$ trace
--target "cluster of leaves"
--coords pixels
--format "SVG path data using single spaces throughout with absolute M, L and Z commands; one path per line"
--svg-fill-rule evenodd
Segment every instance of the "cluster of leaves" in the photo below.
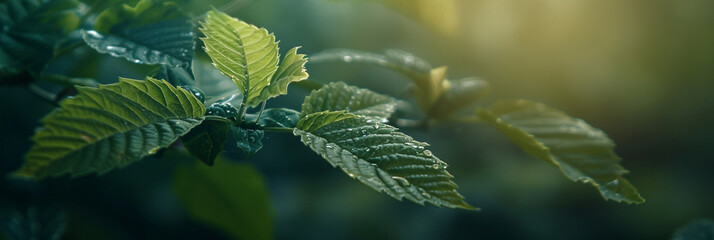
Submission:
M 189 154 L 212 167 L 231 135 L 236 146 L 249 155 L 261 150 L 264 131 L 290 132 L 335 167 L 339 167 L 349 176 L 394 198 L 452 208 L 473 209 L 458 192 L 445 163 L 427 148 L 428 144 L 413 139 L 392 126 L 398 123 L 393 115 L 399 105 L 397 99 L 339 82 L 326 84 L 306 97 L 300 111 L 279 108 L 265 109 L 265 102 L 271 98 L 286 94 L 289 84 L 307 79 L 306 56 L 298 53 L 298 47 L 287 50 L 282 58 L 274 35 L 266 30 L 239 20 L 217 10 L 211 10 L 197 19 L 182 10 L 177 3 L 155 0 L 141 0 L 130 5 L 108 4 L 102 1 L 42 0 L 11 0 L 0 5 L 3 27 L 1 61 L 2 84 L 15 84 L 22 78 L 43 80 L 42 67 L 53 57 L 46 54 L 60 51 L 69 31 L 80 31 L 84 44 L 99 52 L 140 64 L 158 65 L 156 71 L 144 80 L 120 79 L 117 83 L 105 84 L 87 83 L 68 77 L 60 78 L 77 89 L 77 95 L 59 102 L 59 107 L 41 120 L 43 125 L 33 136 L 35 144 L 27 155 L 25 164 L 12 175 L 37 179 L 68 174 L 74 176 L 95 172 L 100 174 L 145 158 L 171 146 L 183 146 Z M 644 201 L 630 183 L 621 176 L 627 172 L 619 163 L 620 159 L 613 151 L 614 143 L 601 131 L 580 120 L 542 104 L 524 100 L 507 100 L 465 114 L 498 129 L 526 152 L 556 166 L 571 180 L 593 184 L 605 199 L 633 203 Z M 315 54 L 310 62 L 337 61 L 372 64 L 397 71 L 413 81 L 412 92 L 424 118 L 424 125 L 452 118 L 487 92 L 488 82 L 474 78 L 447 80 L 447 67 L 433 67 L 427 62 L 404 51 L 390 50 L 382 54 L 342 49 Z M 240 191 L 229 172 L 236 171 L 243 177 L 257 175 L 249 169 L 218 164 L 214 167 L 181 168 L 177 170 L 176 192 L 198 220 L 212 222 L 207 212 L 219 211 L 205 208 L 191 196 L 203 190 L 193 179 L 216 185 L 225 199 L 244 201 L 234 191 Z M 75 29 L 91 14 L 96 14 L 92 29 Z M 243 185 L 248 189 L 259 188 L 262 183 Z M 264 238 L 242 235 L 238 230 L 237 237 Z M 93 6 L 88 10 L 79 6 Z

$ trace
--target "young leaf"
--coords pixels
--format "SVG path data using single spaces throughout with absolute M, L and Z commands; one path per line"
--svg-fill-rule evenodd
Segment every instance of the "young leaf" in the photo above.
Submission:
M 254 101 L 260 102 L 276 96 L 287 94 L 287 89 L 289 84 L 307 79 L 309 76 L 304 67 L 304 66 L 307 61 L 304 54 L 297 54 L 297 49 L 300 47 L 296 47 L 289 50 L 283 59 L 274 75 L 272 76 L 270 84 L 262 90 L 261 95 Z
M 371 91 L 366 89 L 362 89 L 348 85 L 342 82 L 335 82 L 326 85 L 320 89 L 312 92 L 304 101 L 301 113 L 303 117 L 313 113 L 325 111 L 337 111 L 344 110 L 350 113 L 359 115 L 382 122 L 387 122 L 392 113 L 395 111 L 396 103 L 394 99 Z
M 619 163 L 620 159 L 613 151 L 614 143 L 600 130 L 592 127 L 580 119 L 573 118 L 562 112 L 542 104 L 523 100 L 511 100 L 496 103 L 487 110 L 483 109 L 478 109 L 478 115 L 503 133 L 529 154 L 558 166 L 569 179 L 591 184 L 598 189 L 605 199 L 629 203 L 643 203 L 644 200 L 637 191 L 622 175 L 628 172 Z
M 123 4 L 103 11 L 97 18 L 95 25 L 95 30 L 83 31 L 83 38 L 89 46 L 102 53 L 106 53 L 116 57 L 122 57 L 132 62 L 146 64 L 165 64 L 170 66 L 188 68 L 193 57 L 195 35 L 192 30 L 193 26 L 185 15 L 180 13 L 176 4 L 169 2 L 158 2 L 150 0 L 142 0 L 133 7 Z
M 194 219 L 214 228 L 220 230 L 237 239 L 272 239 L 273 217 L 269 201 L 268 191 L 262 176 L 255 168 L 250 165 L 242 163 L 234 163 L 230 161 L 219 161 L 216 166 L 210 167 L 196 164 L 192 165 L 183 165 L 176 168 L 172 188 L 180 201 Z
M 262 140 L 264 136 L 264 131 L 260 130 L 248 129 L 237 127 L 230 127 L 234 135 L 234 139 L 236 140 L 237 147 L 243 151 L 246 156 L 250 156 L 258 152 L 263 147 Z
M 257 106 L 261 101 L 257 100 L 265 87 L 271 84 L 271 78 L 278 68 L 278 46 L 273 34 L 269 34 L 266 29 L 257 27 L 231 17 L 226 14 L 213 10 L 208 12 L 205 21 L 201 22 L 201 31 L 206 36 L 201 38 L 205 45 L 205 50 L 212 60 L 215 66 L 224 74 L 232 79 L 238 87 L 246 96 L 246 103 L 250 106 Z
M 26 163 L 13 174 L 22 177 L 41 178 L 66 174 L 76 176 L 93 172 L 104 173 L 116 167 L 123 167 L 146 156 L 151 155 L 161 148 L 167 147 L 177 139 L 202 122 L 206 108 L 188 91 L 171 86 L 168 82 L 148 78 L 144 81 L 127 79 L 120 79 L 118 83 L 101 85 L 97 88 L 87 87 L 78 87 L 79 95 L 60 102 L 60 107 L 41 120 L 44 126 L 37 131 L 33 138 L 35 144 L 26 156 Z
M 215 160 L 222 151 L 228 138 L 228 133 L 230 129 L 230 125 L 226 122 L 213 120 L 207 120 L 194 128 L 188 133 L 181 137 L 184 146 L 191 154 L 209 166 L 213 165 Z
M 427 114 L 427 115 L 442 119 L 446 119 L 464 107 L 469 105 L 485 95 L 489 89 L 489 85 L 486 81 L 475 78 L 464 78 L 466 79 L 452 80 L 447 80 L 447 90 L 441 94 Z
M 446 171 L 447 164 L 436 157 L 428 150 L 423 149 L 429 144 L 416 141 L 391 126 L 363 117 L 342 111 L 338 112 L 325 111 L 308 115 L 302 118 L 294 131 L 295 136 L 300 136 L 303 143 L 327 160 L 334 166 L 339 166 L 345 173 L 378 191 L 383 192 L 399 200 L 405 198 L 422 205 L 427 202 L 440 207 L 476 209 L 464 201 L 463 197 L 456 191 L 457 185 L 450 179 L 454 177 Z
M 39 72 L 53 55 L 55 45 L 68 33 L 76 28 L 79 24 L 79 18 L 77 10 L 78 2 L 74 0 L 9 0 L 0 2 L 0 25 L 2 29 L 0 33 L 0 77 L 4 78 L 20 74 L 25 70 Z

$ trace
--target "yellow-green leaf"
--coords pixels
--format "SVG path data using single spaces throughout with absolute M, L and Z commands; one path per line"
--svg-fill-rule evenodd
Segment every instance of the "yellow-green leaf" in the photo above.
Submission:
M 262 101 L 260 97 L 264 88 L 271 84 L 272 77 L 278 68 L 278 45 L 273 34 L 268 33 L 266 29 L 255 26 L 231 17 L 224 13 L 213 10 L 208 12 L 205 20 L 201 22 L 201 32 L 206 36 L 201 38 L 205 45 L 205 50 L 212 60 L 215 66 L 225 75 L 231 78 L 242 92 L 246 95 L 246 103 L 250 106 L 256 106 Z
M 304 67 L 307 61 L 304 54 L 297 54 L 297 49 L 300 47 L 296 47 L 289 50 L 283 59 L 274 75 L 272 76 L 270 84 L 262 90 L 261 95 L 253 101 L 258 102 L 258 103 L 277 96 L 287 94 L 287 89 L 289 84 L 307 79 L 309 76 Z

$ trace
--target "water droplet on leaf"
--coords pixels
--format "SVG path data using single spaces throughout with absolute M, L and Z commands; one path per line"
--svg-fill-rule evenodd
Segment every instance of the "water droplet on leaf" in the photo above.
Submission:
M 409 181 L 402 177 L 396 176 L 392 176 L 392 180 L 393 179 L 398 182 L 399 182 L 400 185 L 405 186 L 410 186 L 410 185 Z
M 428 157 L 432 157 L 433 155 L 431 151 L 429 150 L 425 150 L 424 149 L 423 154 Z

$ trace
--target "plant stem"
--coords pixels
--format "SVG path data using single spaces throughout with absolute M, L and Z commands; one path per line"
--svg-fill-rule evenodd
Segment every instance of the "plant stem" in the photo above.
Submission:
M 247 104 L 245 104 L 245 102 L 246 98 L 244 98 L 238 111 L 237 120 L 237 125 L 239 125 L 243 122 L 245 118 L 245 114 L 247 109 Z
M 55 101 L 56 99 L 56 95 L 41 88 L 35 84 L 33 83 L 29 83 L 26 87 L 27 90 L 34 95 L 47 102 L 52 104 L 53 105 L 58 106 L 57 102 Z
M 255 121 L 256 126 L 257 125 L 259 120 L 260 120 L 260 119 L 265 108 L 266 104 L 267 101 L 263 101 L 261 105 L 261 108 Z

